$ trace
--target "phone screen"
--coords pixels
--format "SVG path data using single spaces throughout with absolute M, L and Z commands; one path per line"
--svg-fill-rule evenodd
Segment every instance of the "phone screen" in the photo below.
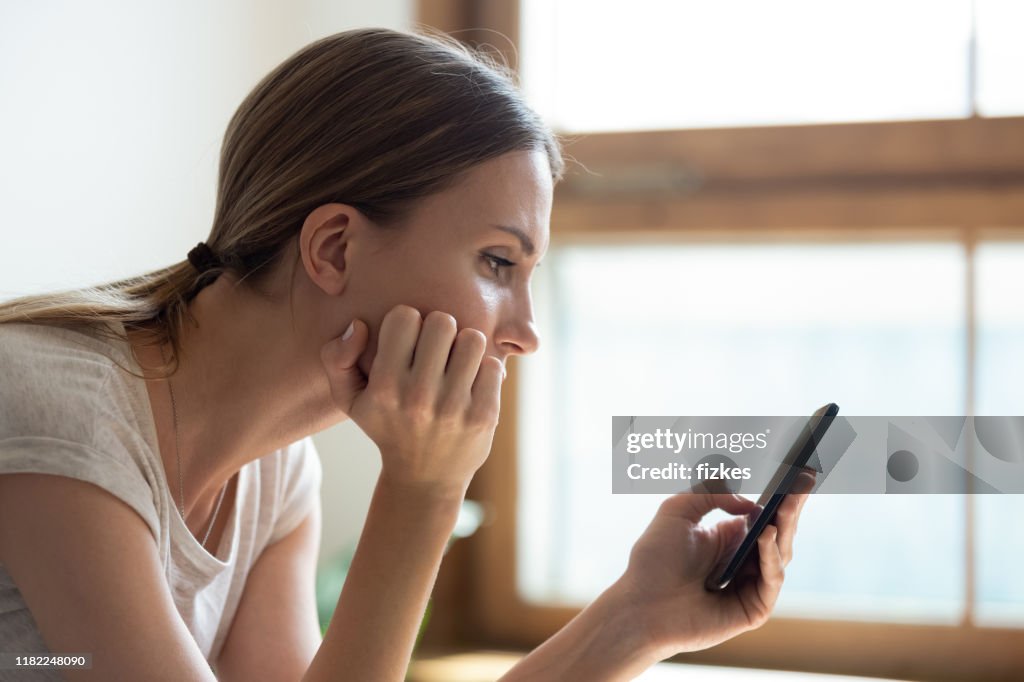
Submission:
M 712 591 L 725 590 L 756 546 L 757 540 L 766 526 L 773 522 L 776 512 L 801 471 L 805 469 L 819 442 L 831 424 L 839 409 L 835 403 L 829 403 L 817 410 L 809 419 L 757 502 L 760 509 L 747 516 L 747 533 L 733 551 L 727 551 L 706 580 L 705 587 Z

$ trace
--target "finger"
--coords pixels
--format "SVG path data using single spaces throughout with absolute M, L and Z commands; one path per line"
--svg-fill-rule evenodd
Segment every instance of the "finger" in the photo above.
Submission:
M 483 332 L 473 328 L 463 328 L 456 334 L 451 351 L 451 355 L 445 374 L 445 386 L 444 391 L 446 399 L 452 399 L 461 404 L 465 404 L 470 401 L 473 384 L 479 371 L 481 361 L 486 350 L 487 339 Z
M 789 493 L 780 506 L 776 515 L 775 524 L 778 528 L 778 546 L 784 565 L 788 565 L 793 555 L 793 547 L 800 511 L 809 496 L 808 491 L 814 486 L 814 478 L 806 472 L 802 472 L 794 483 L 793 492 Z
M 470 418 L 478 423 L 497 423 L 500 407 L 500 394 L 504 371 L 503 364 L 499 359 L 493 356 L 485 356 L 481 362 L 478 374 L 472 389 L 472 404 L 470 410 Z
M 343 373 L 358 369 L 357 361 L 365 348 L 368 337 L 368 326 L 362 321 L 354 318 L 350 325 L 352 330 L 349 338 L 344 338 L 344 334 L 331 340 L 321 348 L 321 357 L 323 364 L 335 373 Z
M 752 584 L 756 587 L 756 601 L 754 605 L 759 621 L 766 620 L 776 602 L 784 580 L 784 566 L 778 549 L 777 536 L 777 530 L 774 526 L 768 525 L 758 539 L 760 578 Z
M 816 471 L 809 470 L 802 472 L 797 481 L 799 488 L 795 491 L 802 494 L 798 495 L 800 500 L 795 516 L 799 517 L 804 505 L 810 497 L 810 492 L 813 490 L 816 483 Z
M 723 566 L 725 561 L 732 557 L 741 544 L 748 531 L 747 517 L 732 517 L 716 523 L 711 529 L 714 545 L 711 551 L 701 552 L 700 561 L 706 568 L 697 572 L 706 575 L 712 568 Z M 749 558 L 740 565 L 740 571 L 753 563 Z
M 748 558 L 742 563 L 737 575 L 737 580 L 744 584 L 748 582 L 756 584 L 761 575 L 760 562 L 760 553 L 756 544 L 748 556 Z
M 424 319 L 416 345 L 412 365 L 412 375 L 414 383 L 421 386 L 437 387 L 441 384 L 453 342 L 458 331 L 456 319 L 450 314 L 433 309 Z
M 757 503 L 736 494 L 726 494 L 688 491 L 679 493 L 668 498 L 661 505 L 659 512 L 684 518 L 696 523 L 713 509 L 722 509 L 732 514 L 746 514 L 758 509 Z
M 413 354 L 422 324 L 422 318 L 418 309 L 400 303 L 387 312 L 381 323 L 378 340 L 378 346 L 371 371 L 371 380 L 379 374 L 394 374 L 393 378 L 400 376 L 410 368 Z
M 748 526 L 747 519 L 742 516 L 735 516 L 718 522 L 716 526 L 727 540 L 734 537 L 742 538 L 748 531 Z
M 719 550 L 717 554 L 716 560 L 721 558 L 725 554 L 734 552 L 740 544 L 748 531 L 747 519 L 743 517 L 733 517 L 729 519 L 721 521 L 715 525 L 715 529 L 718 534 L 719 544 Z
M 332 396 L 337 404 L 347 415 L 351 410 L 352 400 L 366 387 L 367 379 L 358 365 L 358 361 L 367 344 L 369 334 L 367 325 L 360 320 L 352 320 L 352 335 L 348 338 L 339 337 L 325 344 L 321 350 L 322 363 L 329 375 Z
M 776 527 L 769 525 L 764 530 L 758 539 L 760 566 L 762 580 L 769 586 L 774 585 L 780 588 L 784 575 L 784 569 L 778 547 L 777 537 L 778 531 Z
M 797 523 L 796 518 L 796 510 L 800 502 L 797 496 L 789 494 L 780 506 L 773 521 L 778 533 L 777 544 L 784 564 L 788 565 L 793 553 L 793 542 L 795 535 Z

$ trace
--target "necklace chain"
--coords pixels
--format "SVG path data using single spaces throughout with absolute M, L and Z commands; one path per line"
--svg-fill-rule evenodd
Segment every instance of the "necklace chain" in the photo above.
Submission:
M 169 377 L 167 382 L 172 404 L 172 411 L 174 424 L 175 442 L 175 450 L 179 487 L 179 511 L 183 522 L 185 522 L 185 515 L 183 483 L 180 455 L 178 448 L 178 423 L 173 389 Z M 206 531 L 201 544 L 205 548 L 219 513 L 227 487 L 227 482 L 221 490 L 210 521 L 210 524 Z M 161 347 L 162 357 L 166 363 L 166 358 Z

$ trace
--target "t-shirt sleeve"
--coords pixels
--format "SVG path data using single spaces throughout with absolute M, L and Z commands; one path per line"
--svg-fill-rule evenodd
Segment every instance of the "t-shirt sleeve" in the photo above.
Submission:
M 312 510 L 320 505 L 322 470 L 319 455 L 311 436 L 307 436 L 287 447 L 282 453 L 281 488 L 280 503 L 269 542 L 273 543 L 285 537 L 300 524 Z
M 85 444 L 52 437 L 36 436 L 21 436 L 0 439 L 0 474 L 25 473 L 35 473 L 59 475 L 84 481 L 98 486 L 124 502 L 137 512 L 146 522 L 155 538 L 159 538 L 159 523 L 150 486 L 142 472 L 113 455 L 105 453 Z
M 0 474 L 32 473 L 58 475 L 85 481 L 105 490 L 135 510 L 148 525 L 155 539 L 161 536 L 156 494 L 156 477 L 143 449 L 144 443 L 133 422 L 131 405 L 119 379 L 120 373 L 107 354 L 111 346 L 82 333 L 45 325 L 0 323 Z

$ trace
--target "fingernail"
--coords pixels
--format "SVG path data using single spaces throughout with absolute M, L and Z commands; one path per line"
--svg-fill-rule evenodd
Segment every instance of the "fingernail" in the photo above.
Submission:
M 342 337 L 343 342 L 349 338 L 353 335 L 354 331 L 354 319 L 347 328 Z

